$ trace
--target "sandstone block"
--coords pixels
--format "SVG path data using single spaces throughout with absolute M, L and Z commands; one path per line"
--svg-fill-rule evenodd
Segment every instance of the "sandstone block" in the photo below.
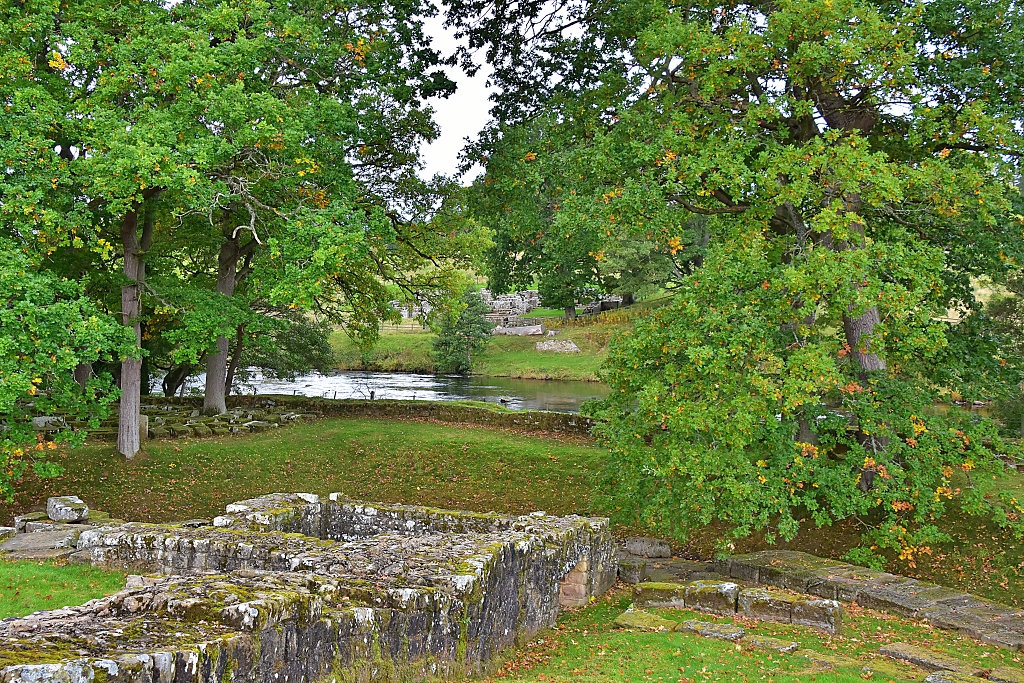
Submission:
M 638 607 L 670 607 L 679 608 L 688 607 L 685 597 L 688 585 L 677 583 L 645 582 L 637 585 L 634 589 L 634 604 Z
M 62 496 L 60 497 L 52 497 L 48 499 L 46 512 L 49 519 L 54 521 L 75 522 L 79 522 L 87 520 L 89 515 L 89 508 L 78 496 Z
M 908 643 L 899 642 L 883 646 L 879 651 L 881 655 L 913 664 L 930 671 L 949 671 L 969 675 L 979 675 L 983 672 L 981 668 L 941 653 L 937 653 Z
M 0 541 L 2 541 L 12 537 L 16 535 L 17 531 L 15 527 L 0 526 Z
M 646 559 L 620 552 L 618 556 L 618 578 L 626 583 L 633 584 L 637 584 L 644 581 L 646 568 Z
M 799 647 L 798 643 L 766 636 L 748 634 L 742 638 L 740 642 L 744 645 L 761 649 L 767 649 L 777 651 L 781 653 L 791 653 L 796 651 Z
M 33 512 L 14 517 L 14 527 L 18 533 L 24 533 L 28 522 L 35 522 L 43 520 L 50 520 L 46 512 Z
M 630 609 L 625 612 L 615 619 L 613 623 L 616 627 L 648 631 L 663 632 L 669 632 L 678 630 L 679 623 L 668 619 L 639 610 Z
M 793 600 L 787 596 L 761 588 L 745 588 L 740 590 L 737 600 L 737 614 L 744 617 L 786 623 L 790 623 L 792 619 Z
M 668 542 L 660 539 L 656 539 L 648 537 L 632 537 L 625 540 L 625 548 L 627 552 L 635 556 L 653 558 L 666 558 L 671 557 L 671 548 Z
M 84 525 L 66 525 L 62 530 L 19 534 L 3 542 L 0 546 L 0 551 L 14 552 L 68 548 L 74 549 L 77 541 L 83 530 L 89 528 Z
M 834 600 L 820 599 L 818 600 L 795 600 L 792 604 L 792 623 L 821 629 L 832 634 L 840 634 L 842 627 L 843 609 L 841 603 Z
M 737 641 L 743 638 L 746 634 L 744 629 L 730 624 L 719 624 L 699 621 L 697 620 L 690 620 L 682 622 L 680 630 L 689 631 L 705 637 L 715 638 L 733 641 Z
M 25 524 L 24 533 L 34 533 L 46 531 L 52 531 L 59 530 L 60 524 L 51 521 L 48 519 L 45 521 L 30 521 Z
M 988 678 L 990 681 L 994 681 L 998 683 L 1024 683 L 1024 671 L 1012 667 L 1002 666 L 994 669 L 989 673 Z
M 951 671 L 938 671 L 928 675 L 925 679 L 925 683 L 979 683 L 979 678 L 969 675 Z
M 735 615 L 739 588 L 737 584 L 725 581 L 694 581 L 686 585 L 685 596 L 685 607 L 699 611 L 723 615 Z

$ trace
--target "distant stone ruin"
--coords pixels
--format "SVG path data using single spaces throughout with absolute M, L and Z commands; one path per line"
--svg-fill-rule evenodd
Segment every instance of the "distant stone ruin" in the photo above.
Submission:
M 606 519 L 548 516 L 543 511 L 519 517 L 356 502 L 332 493 L 329 500 L 301 494 L 274 494 L 229 505 L 224 516 L 175 524 L 113 523 L 81 531 L 71 561 L 135 572 L 122 592 L 81 605 L 0 621 L 0 681 L 6 683 L 315 683 L 319 681 L 413 681 L 488 672 L 504 651 L 554 623 L 561 607 L 582 605 L 611 586 L 616 577 L 616 550 Z
M 521 318 L 540 306 L 540 298 L 537 290 L 527 290 L 494 296 L 489 290 L 483 288 L 480 292 L 481 299 L 491 308 L 491 313 L 484 315 L 487 320 L 503 328 L 518 327 Z

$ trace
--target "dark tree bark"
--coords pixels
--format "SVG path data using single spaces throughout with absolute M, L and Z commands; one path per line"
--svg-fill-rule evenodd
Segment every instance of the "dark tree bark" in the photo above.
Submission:
M 244 334 L 245 324 L 237 326 L 235 345 L 233 349 L 227 371 L 225 382 L 225 396 L 230 396 L 232 390 L 234 377 L 244 348 Z
M 216 339 L 217 351 L 207 356 L 203 412 L 207 415 L 226 413 L 226 380 L 229 343 L 228 338 L 222 335 Z M 236 284 L 236 272 L 239 256 L 239 239 L 228 237 L 221 245 L 218 257 L 218 274 L 216 288 L 218 293 L 227 297 L 233 296 Z
M 141 291 L 145 278 L 145 253 L 151 247 L 155 220 L 155 207 L 152 202 L 156 194 L 152 192 L 146 199 L 141 239 L 138 230 L 138 206 L 134 207 L 123 216 L 120 232 L 124 256 L 123 272 L 128 281 L 122 288 L 122 323 L 134 330 L 137 345 L 141 351 Z M 141 377 L 142 361 L 141 353 L 139 358 L 122 360 L 120 382 L 121 392 L 118 434 L 118 451 L 128 459 L 134 458 L 140 448 L 139 424 L 141 400 Z
M 171 367 L 166 373 L 162 381 L 162 390 L 165 397 L 173 397 L 184 384 L 193 369 L 189 364 L 182 364 Z
M 79 384 L 83 392 L 85 391 L 88 380 L 93 376 L 93 367 L 91 363 L 85 363 L 83 364 L 78 364 L 74 371 L 74 381 Z
M 575 306 L 568 305 L 564 307 L 566 320 L 571 320 L 576 318 L 576 311 Z

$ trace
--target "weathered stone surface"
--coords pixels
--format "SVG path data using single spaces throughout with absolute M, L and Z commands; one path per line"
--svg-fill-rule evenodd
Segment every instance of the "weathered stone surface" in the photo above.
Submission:
M 671 558 L 655 558 L 647 561 L 646 580 L 664 582 L 686 582 L 696 580 L 728 580 L 728 577 L 706 571 L 709 563 Z
M 1024 613 L 965 593 L 926 582 L 864 568 L 799 552 L 779 550 L 754 553 L 717 560 L 713 566 L 715 570 L 738 579 L 786 588 L 794 591 L 842 601 L 855 601 L 863 607 L 888 611 L 903 616 L 926 619 L 937 628 L 955 630 L 968 636 L 1000 647 L 1017 650 L 1024 649 Z
M 886 645 L 879 649 L 879 654 L 895 659 L 913 664 L 930 671 L 949 671 L 969 675 L 982 675 L 984 669 L 946 655 L 906 643 L 899 642 Z
M 830 670 L 839 667 L 851 666 L 854 662 L 850 659 L 806 649 L 796 650 L 794 656 L 803 657 L 816 666 L 823 669 Z
M 1012 667 L 1004 666 L 993 669 L 988 675 L 988 680 L 1000 683 L 1024 683 L 1024 671 Z
M 705 637 L 715 638 L 733 641 L 737 641 L 743 638 L 747 634 L 743 628 L 728 624 L 720 624 L 700 621 L 698 620 L 688 620 L 681 623 L 680 630 L 692 632 Z
M 646 571 L 646 562 L 645 558 L 639 557 L 620 551 L 617 553 L 618 567 L 618 579 L 630 584 L 637 584 L 645 581 Z
M 744 645 L 761 649 L 767 649 L 777 651 L 783 653 L 791 653 L 796 651 L 800 648 L 798 643 L 761 635 L 747 634 L 739 641 Z
M 724 615 L 731 615 L 736 613 L 737 598 L 739 593 L 739 586 L 735 583 L 723 581 L 695 581 L 686 584 L 685 597 L 685 606 L 689 609 L 705 612 Z
M 926 683 L 980 683 L 981 678 L 957 672 L 949 671 L 937 671 L 930 674 L 924 679 Z
M 737 614 L 741 617 L 787 623 L 791 623 L 793 602 L 791 597 L 761 588 L 742 588 L 739 593 L 737 600 Z
M 58 497 L 50 497 L 47 502 L 46 514 L 52 521 L 75 522 L 79 522 L 87 520 L 89 516 L 89 508 L 78 496 L 62 496 Z
M 669 632 L 679 630 L 680 623 L 662 617 L 639 610 L 629 609 L 614 620 L 613 624 L 618 627 L 639 630 L 661 632 Z
M 48 519 L 44 521 L 39 522 L 35 521 L 26 522 L 23 532 L 26 533 L 34 533 L 46 531 L 55 531 L 60 529 L 64 524 L 53 522 Z
M 687 607 L 685 596 L 688 584 L 661 582 L 644 582 L 637 585 L 633 591 L 633 603 L 638 607 L 661 607 L 680 608 Z
M 24 533 L 28 522 L 48 520 L 49 518 L 46 512 L 40 511 L 14 517 L 14 527 L 18 533 Z
M 517 517 L 362 503 L 335 496 L 328 502 L 307 494 L 278 494 L 233 504 L 217 526 L 130 524 L 87 530 L 79 540 L 74 560 L 141 572 L 156 572 L 164 577 L 136 576 L 123 592 L 80 606 L 0 621 L 0 681 L 7 683 L 300 683 L 329 680 L 406 681 L 457 677 L 486 671 L 502 650 L 554 623 L 563 594 L 570 585 L 595 596 L 616 580 L 615 547 L 606 520 L 536 514 Z
M 0 526 L 0 541 L 2 541 L 12 537 L 16 535 L 17 531 L 15 527 Z
M 626 552 L 639 557 L 656 558 L 667 558 L 671 557 L 671 548 L 669 543 L 664 540 L 647 537 L 630 537 L 625 540 L 624 545 Z
M 74 549 L 79 538 L 82 534 L 85 527 L 81 525 L 65 525 L 65 528 L 54 531 L 47 531 L 19 534 L 3 542 L 0 546 L 0 552 L 8 552 L 67 548 Z
M 580 348 L 572 340 L 568 339 L 561 340 L 557 339 L 546 339 L 548 340 L 536 342 L 536 350 L 540 352 L 571 353 L 575 354 L 581 352 Z
M 842 629 L 843 609 L 839 601 L 824 599 L 816 600 L 795 600 L 792 604 L 792 616 L 791 623 L 808 626 L 820 629 L 832 634 L 840 634 Z

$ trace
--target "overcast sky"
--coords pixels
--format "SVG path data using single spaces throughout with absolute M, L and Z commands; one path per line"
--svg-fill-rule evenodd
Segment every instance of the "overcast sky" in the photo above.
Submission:
M 489 118 L 488 111 L 491 105 L 488 97 L 491 91 L 485 86 L 490 69 L 485 66 L 472 79 L 459 68 L 450 68 L 446 70 L 450 78 L 458 84 L 457 92 L 446 99 L 434 98 L 429 101 L 436 112 L 435 119 L 439 125 L 441 133 L 439 139 L 424 148 L 423 156 L 426 163 L 421 175 L 428 178 L 437 173 L 448 175 L 455 174 L 458 164 L 458 157 L 466 138 L 475 138 Z M 458 45 L 450 32 L 443 28 L 443 18 L 437 17 L 426 21 L 426 32 L 434 39 L 434 47 L 444 54 L 451 54 Z M 478 166 L 462 178 L 463 184 L 468 184 L 482 169 Z

